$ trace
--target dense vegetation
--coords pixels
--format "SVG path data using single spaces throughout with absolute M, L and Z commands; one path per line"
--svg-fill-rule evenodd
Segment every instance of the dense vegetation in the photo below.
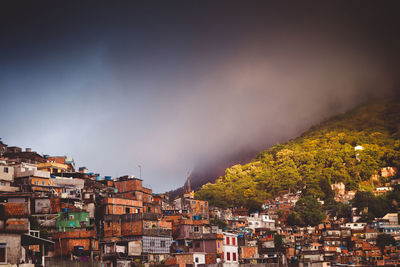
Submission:
M 226 170 L 225 175 L 217 179 L 215 183 L 206 183 L 196 194 L 196 198 L 208 200 L 211 205 L 222 207 L 246 207 L 252 209 L 258 209 L 264 200 L 275 196 L 282 190 L 302 191 L 303 195 L 323 199 L 332 199 L 331 183 L 343 182 L 348 190 L 369 190 L 374 186 L 371 176 L 377 173 L 381 167 L 391 166 L 400 167 L 400 104 L 395 100 L 382 100 L 360 106 L 352 111 L 336 116 L 312 128 L 297 138 L 284 144 L 278 144 L 265 151 L 261 152 L 253 161 L 244 165 L 236 165 Z M 362 146 L 363 150 L 355 150 L 355 146 Z
M 322 208 L 321 204 L 318 200 L 311 196 L 305 196 L 296 203 L 294 210 L 288 217 L 288 224 L 291 225 L 307 226 L 308 225 L 314 226 L 319 224 L 325 217 Z
M 397 213 L 399 209 L 400 201 L 400 186 L 396 186 L 394 191 L 388 193 L 383 195 L 375 196 L 370 192 L 366 191 L 359 191 L 356 195 L 352 202 L 353 207 L 356 207 L 358 211 L 363 211 L 361 221 L 367 222 L 371 222 L 375 218 L 379 218 L 383 217 L 386 213 Z

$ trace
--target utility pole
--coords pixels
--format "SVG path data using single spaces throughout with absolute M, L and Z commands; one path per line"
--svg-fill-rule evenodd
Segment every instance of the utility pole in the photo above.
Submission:
M 190 171 L 187 171 L 187 188 L 189 195 L 191 191 L 190 176 Z

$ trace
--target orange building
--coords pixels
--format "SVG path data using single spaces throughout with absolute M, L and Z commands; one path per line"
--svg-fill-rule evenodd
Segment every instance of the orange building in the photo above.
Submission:
M 90 231 L 75 231 L 61 232 L 57 232 L 53 234 L 53 240 L 55 241 L 54 250 L 56 256 L 60 256 L 60 255 L 64 256 L 72 254 L 78 247 L 80 250 L 87 251 L 98 250 L 98 242 L 96 238 L 96 234 L 94 230 Z
M 105 216 L 109 214 L 114 215 L 120 215 L 125 214 L 142 213 L 143 211 L 143 202 L 141 201 L 128 199 L 118 198 L 105 198 L 103 201 L 103 207 Z

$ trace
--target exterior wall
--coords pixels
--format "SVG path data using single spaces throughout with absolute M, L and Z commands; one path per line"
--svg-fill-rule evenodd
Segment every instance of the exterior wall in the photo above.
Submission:
M 169 254 L 170 248 L 172 241 L 172 237 L 159 237 L 147 236 L 143 236 L 142 241 L 143 249 L 143 253 Z
M 22 203 L 4 203 L 0 204 L 0 216 L 3 217 L 25 217 L 29 215 L 29 209 L 26 202 Z
M 103 235 L 104 237 L 108 237 L 121 236 L 121 225 L 120 221 L 104 221 L 103 232 L 104 230 Z M 126 235 L 125 233 L 124 235 Z
M 179 255 L 176 255 L 176 264 L 180 265 L 178 266 L 181 267 L 186 267 L 186 264 L 193 264 L 193 254 L 183 254 Z
M 105 212 L 105 214 L 116 215 L 129 214 L 140 213 L 142 209 L 140 208 L 142 207 L 129 206 L 117 205 L 107 204 L 104 206 Z
M 37 168 L 38 170 L 47 171 L 51 173 L 58 173 L 67 172 L 69 168 L 70 167 L 66 164 L 59 163 L 53 162 L 46 162 L 44 163 L 38 163 Z
M 153 198 L 151 193 L 144 193 L 143 191 L 142 198 L 143 202 L 148 203 L 153 203 Z
M 54 251 L 56 256 L 61 255 L 70 255 L 73 251 L 75 246 L 82 246 L 84 250 L 88 251 L 91 250 L 98 250 L 98 242 L 95 238 L 95 231 L 72 231 L 70 232 L 63 232 L 55 233 L 53 236 L 54 242 L 55 240 Z
M 238 264 L 239 259 L 238 248 L 238 237 L 236 234 L 228 233 L 223 233 L 223 259 L 224 263 Z
M 138 179 L 128 179 L 130 180 L 122 181 L 115 181 L 115 186 L 118 190 L 118 192 L 123 192 L 136 191 L 141 191 L 142 189 L 142 180 Z
M 38 198 L 34 200 L 35 204 L 35 213 L 45 214 L 50 213 L 51 207 L 51 200 L 49 198 L 43 199 L 38 199 Z
M 203 240 L 193 240 L 193 244 L 191 249 L 189 250 L 192 252 L 203 252 L 217 254 L 221 254 L 223 253 L 223 249 L 222 240 L 211 239 L 207 240 L 205 239 L 201 239 Z
M 217 254 L 207 253 L 205 256 L 206 264 L 216 264 L 217 262 L 218 255 Z
M 76 178 L 69 178 L 61 177 L 57 177 L 53 179 L 54 184 L 57 186 L 69 187 L 79 189 L 83 189 L 84 185 L 84 179 Z
M 7 165 L 0 165 L 0 192 L 14 192 L 19 190 L 19 187 L 15 187 L 11 186 L 12 181 L 13 183 L 14 173 L 14 168 Z
M 9 181 L 13 181 L 14 173 L 14 168 L 7 165 L 0 165 L 0 180 Z
M 88 203 L 87 205 L 87 209 L 86 209 L 89 213 L 89 218 L 91 218 L 91 219 L 95 217 L 95 204 L 93 203 Z
M 143 233 L 142 221 L 123 221 L 121 224 L 121 232 L 122 236 L 123 236 L 142 235 Z
M 103 202 L 105 215 L 106 214 L 111 214 L 118 215 L 127 214 L 140 213 L 142 210 L 143 205 L 142 201 L 133 200 L 129 199 L 115 198 L 105 198 Z
M 245 259 L 254 258 L 258 252 L 258 247 L 254 246 L 250 247 L 251 246 L 246 247 L 248 246 L 244 247 L 240 247 L 240 257 L 241 259 Z
M 177 239 L 182 239 L 189 238 L 190 233 L 191 225 L 183 224 L 179 224 L 177 227 Z
M 6 253 L 7 263 L 12 264 L 16 264 L 20 263 L 21 257 L 22 259 L 21 240 L 21 235 L 19 234 L 5 233 L 0 233 L 0 244 L 6 244 Z
M 200 264 L 204 264 L 206 263 L 205 254 L 206 253 L 193 253 L 193 259 L 194 265 L 195 267 L 199 265 Z
M 50 178 L 50 172 L 44 171 L 40 171 L 35 168 L 36 169 L 30 169 L 33 167 L 29 166 L 24 167 L 18 167 L 14 169 L 15 173 L 15 177 L 19 178 L 20 177 L 35 177 Z
M 58 215 L 56 223 L 56 227 L 58 231 L 65 231 L 72 230 L 77 228 L 86 227 L 89 223 L 89 213 L 87 212 L 59 212 Z
M 135 241 L 132 241 L 128 242 L 128 255 L 131 256 L 140 256 L 142 252 L 142 242 L 139 240 Z
M 358 222 L 354 223 L 346 223 L 345 227 L 348 228 L 350 228 L 352 230 L 360 230 L 364 229 L 364 228 L 366 225 L 366 223 L 363 223 Z
M 189 213 L 194 216 L 200 216 L 200 218 L 198 219 L 207 218 L 208 218 L 208 202 L 206 201 L 190 199 L 185 199 L 185 206 L 184 208 L 188 209 Z
M 12 184 L 8 181 L 0 181 L 0 192 L 14 192 L 19 191 L 19 187 L 15 187 L 10 185 Z

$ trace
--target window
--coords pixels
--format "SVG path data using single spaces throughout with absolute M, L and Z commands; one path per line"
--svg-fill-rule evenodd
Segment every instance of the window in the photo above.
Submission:
M 6 254 L 7 243 L 0 243 L 0 263 L 6 263 L 7 259 Z
M 236 261 L 236 253 L 234 252 L 232 253 L 232 257 L 233 259 L 231 260 Z
M 195 248 L 200 248 L 200 242 L 195 242 L 194 246 L 195 244 Z
M 194 232 L 199 232 L 199 227 L 197 226 L 194 227 Z
M 228 237 L 226 237 L 226 245 L 229 245 L 230 243 L 230 238 Z
M 107 227 L 110 227 L 111 223 L 112 222 L 108 221 L 106 223 Z
M 150 240 L 150 246 L 154 247 L 155 245 L 155 241 L 154 240 Z
M 226 259 L 228 261 L 230 261 L 230 252 L 227 252 Z
M 197 256 L 195 259 L 196 264 L 197 263 L 199 263 L 199 258 Z
M 39 182 L 37 181 L 35 181 L 35 185 L 39 185 Z
M 9 171 L 8 167 L 4 167 L 4 173 L 8 173 Z
M 232 237 L 232 245 L 235 246 L 236 245 L 236 241 L 235 243 L 236 239 L 235 237 Z
M 42 183 L 43 187 L 45 184 L 45 182 L 43 180 Z
M 166 241 L 160 241 L 160 247 L 161 247 L 165 248 L 166 246 Z
M 125 213 L 128 214 L 131 212 L 130 208 L 125 208 Z
M 6 182 L 5 181 L 1 181 L 1 185 L 4 186 L 6 186 Z

